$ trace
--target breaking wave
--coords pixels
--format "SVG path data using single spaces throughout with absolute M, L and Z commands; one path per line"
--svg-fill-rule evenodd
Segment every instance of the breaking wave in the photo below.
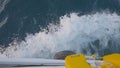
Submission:
M 72 13 L 69 15 L 65 15 L 61 17 L 60 18 L 60 23 L 58 24 L 49 24 L 48 29 L 44 29 L 41 31 L 33 35 L 34 34 L 28 34 L 24 41 L 19 41 L 16 39 L 10 44 L 9 44 L 10 46 L 6 48 L 5 49 L 1 48 L 1 52 L 0 57 L 8 57 L 27 58 L 53 58 L 54 54 L 57 52 L 65 50 L 69 50 L 74 51 L 77 53 L 83 53 L 87 55 L 95 54 L 98 55 L 102 55 L 115 52 L 120 52 L 119 50 L 120 46 L 120 16 L 115 13 L 109 14 L 111 13 L 106 13 L 102 12 L 104 13 L 98 13 L 87 15 L 79 16 L 79 14 L 77 13 Z

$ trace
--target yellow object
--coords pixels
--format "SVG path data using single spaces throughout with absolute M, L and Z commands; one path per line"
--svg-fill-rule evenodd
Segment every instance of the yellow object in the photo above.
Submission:
M 96 55 L 92 55 L 92 58 L 95 59 L 96 59 Z
M 82 54 L 74 54 L 76 55 L 71 55 L 66 57 L 65 62 L 66 60 L 66 68 L 92 68 L 87 62 L 85 56 Z
M 103 60 L 112 64 L 113 64 L 114 67 L 112 68 L 120 68 L 120 54 L 110 54 L 112 55 L 107 55 L 103 57 Z M 110 68 L 108 67 L 101 67 L 104 68 Z

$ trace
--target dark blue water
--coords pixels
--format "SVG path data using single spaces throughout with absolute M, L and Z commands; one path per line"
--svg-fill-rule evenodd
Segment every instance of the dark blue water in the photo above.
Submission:
M 37 33 L 43 29 L 48 29 L 49 31 L 48 25 L 51 23 L 55 24 L 59 24 L 60 23 L 59 18 L 67 14 L 69 18 L 71 12 L 72 13 L 80 13 L 78 14 L 79 16 L 86 15 L 90 15 L 95 13 L 108 12 L 109 12 L 109 14 L 115 13 L 118 15 L 120 15 L 120 1 L 118 0 L 0 0 L 0 47 L 5 47 L 9 46 L 9 43 L 16 39 L 20 41 L 23 41 L 27 35 L 28 34 L 33 34 Z M 115 49 L 116 47 L 112 50 L 113 46 L 111 45 L 118 45 L 118 47 L 119 48 L 120 48 L 118 44 L 120 43 L 115 43 L 115 41 L 108 40 L 108 45 L 110 45 L 110 47 L 104 49 L 104 54 L 115 52 L 120 52 L 120 50 L 118 49 Z M 101 47 L 100 40 L 96 40 L 92 42 L 90 42 L 94 45 L 99 45 L 95 47 L 99 49 Z M 94 51 L 94 47 L 91 46 L 87 47 L 91 49 L 91 53 L 94 54 L 95 50 Z M 98 53 L 102 53 L 103 50 L 97 50 L 101 52 Z M 84 54 L 87 51 L 83 49 Z M 109 31 L 109 29 L 105 29 L 108 31 Z M 90 43 L 89 45 L 91 45 Z
M 53 23 L 59 23 L 59 17 L 69 13 L 76 12 L 80 13 L 80 15 L 89 14 L 97 12 L 103 12 L 101 11 L 106 10 L 112 13 L 115 12 L 119 14 L 120 10 L 120 4 L 119 0 L 10 0 L 5 6 L 4 10 L 1 12 L 0 17 L 0 21 L 4 20 L 6 16 L 7 17 L 8 17 L 7 23 L 3 26 L 0 29 L 0 44 L 5 44 L 7 47 L 7 44 L 11 42 L 14 38 L 24 39 L 24 38 L 26 35 L 26 33 L 33 33 L 33 34 L 41 30 L 39 29 L 41 28 L 45 28 L 48 24 L 52 22 Z

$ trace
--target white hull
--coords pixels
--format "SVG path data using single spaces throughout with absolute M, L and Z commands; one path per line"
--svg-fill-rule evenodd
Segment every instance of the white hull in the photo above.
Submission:
M 33 58 L 35 59 L 31 58 L 2 58 L 4 59 L 0 59 L 0 67 L 6 67 L 4 68 L 9 67 L 10 68 L 10 67 L 14 68 L 12 67 L 19 68 L 65 68 L 65 61 L 64 60 L 60 60 L 48 59 L 43 59 Z M 95 62 L 98 62 L 99 63 L 103 61 L 100 61 L 96 60 L 98 61 L 94 60 L 87 60 L 87 62 L 93 65 L 94 65 Z

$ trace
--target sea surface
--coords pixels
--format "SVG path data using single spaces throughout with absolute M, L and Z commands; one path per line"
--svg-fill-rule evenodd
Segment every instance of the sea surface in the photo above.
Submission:
M 5 58 L 10 57 L 17 58 L 15 57 L 22 58 L 53 58 L 54 54 L 57 52 L 65 50 L 69 50 L 73 51 L 77 53 L 82 53 L 86 55 L 90 55 L 94 54 L 98 56 L 102 56 L 107 54 L 116 53 L 120 53 L 120 0 L 0 0 L 0 58 L 5 57 Z

